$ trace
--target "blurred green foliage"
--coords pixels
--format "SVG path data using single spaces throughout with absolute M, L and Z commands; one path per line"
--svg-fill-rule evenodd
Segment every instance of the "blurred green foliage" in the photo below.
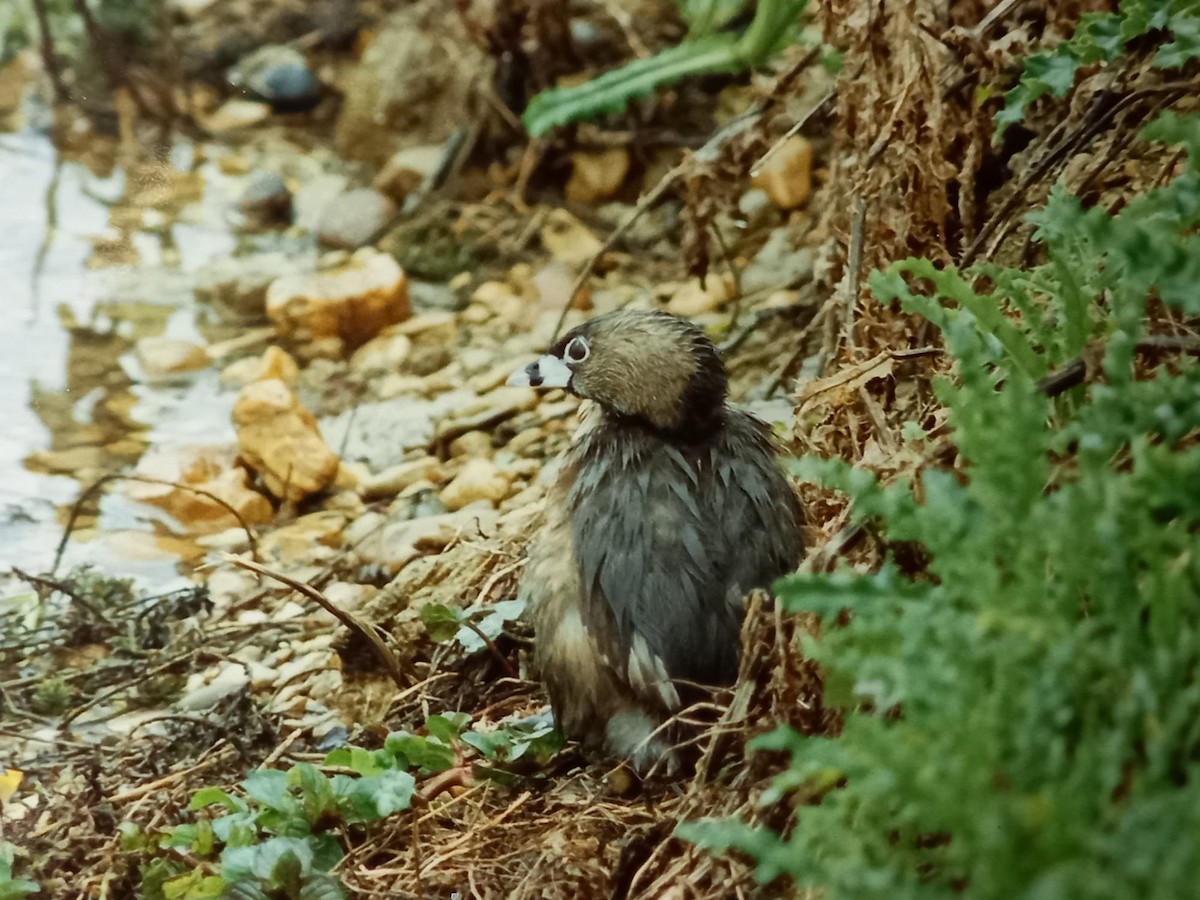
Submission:
M 688 27 L 688 38 L 681 44 L 607 72 L 581 85 L 551 88 L 533 97 L 521 118 L 531 136 L 539 136 L 560 125 L 624 111 L 631 101 L 688 78 L 709 74 L 738 72 L 760 65 L 796 38 L 798 20 L 808 0 L 758 0 L 752 21 L 741 34 L 721 30 L 749 6 L 748 0 L 676 0 L 676 4 Z
M 1167 31 L 1172 39 L 1159 48 L 1153 60 L 1156 68 L 1175 69 L 1200 56 L 1200 0 L 1122 0 L 1116 13 L 1089 12 L 1083 15 L 1074 35 L 1048 52 L 1031 55 L 1017 84 L 1005 94 L 1005 106 L 996 116 L 995 140 L 999 140 L 1008 126 L 1021 122 L 1029 105 L 1042 96 L 1064 97 L 1073 87 L 1077 73 L 1081 68 L 1099 63 L 1110 63 L 1122 58 L 1131 42 L 1151 32 Z
M 25 879 L 14 877 L 13 868 L 15 849 L 12 845 L 0 840 L 0 900 L 19 900 L 32 894 L 39 893 L 40 889 L 37 883 Z
M 148 47 L 152 40 L 162 0 L 84 0 L 93 17 L 112 39 L 120 42 L 118 53 L 129 54 Z M 75 6 L 75 0 L 45 0 L 45 8 L 56 53 L 61 61 L 70 66 L 90 63 L 90 54 L 83 22 Z M 41 37 L 33 0 L 3 0 L 0 4 L 0 65 L 23 49 L 40 45 Z

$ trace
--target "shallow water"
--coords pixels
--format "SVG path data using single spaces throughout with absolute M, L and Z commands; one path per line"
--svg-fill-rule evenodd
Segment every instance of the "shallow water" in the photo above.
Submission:
M 39 571 L 50 568 L 71 506 L 85 487 L 102 475 L 131 469 L 149 442 L 219 443 L 233 438 L 228 412 L 232 399 L 216 389 L 216 373 L 209 369 L 187 382 L 168 386 L 141 384 L 131 349 L 137 338 L 151 333 L 196 339 L 206 322 L 194 299 L 189 272 L 234 250 L 236 237 L 224 219 L 234 187 L 193 146 L 177 146 L 168 164 L 106 167 L 61 159 L 46 134 L 26 131 L 0 135 L 0 280 L 5 314 L 0 319 L 0 552 L 0 565 Z M 85 514 L 58 571 L 87 561 L 122 575 L 139 575 L 162 584 L 176 571 L 177 556 L 153 533 L 166 534 L 162 515 L 113 491 L 103 496 L 99 518 Z

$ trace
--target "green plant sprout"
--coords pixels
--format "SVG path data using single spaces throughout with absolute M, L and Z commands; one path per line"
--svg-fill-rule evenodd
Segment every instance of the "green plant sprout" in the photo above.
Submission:
M 582 85 L 551 88 L 534 96 L 521 118 L 528 132 L 535 137 L 567 123 L 622 112 L 633 99 L 648 95 L 658 89 L 695 76 L 742 71 L 762 64 L 794 39 L 794 26 L 808 0 L 759 0 L 754 18 L 742 34 L 716 31 L 737 15 L 745 5 L 745 0 L 684 0 L 679 3 L 681 13 L 689 25 L 688 39 L 682 44 L 607 72 Z

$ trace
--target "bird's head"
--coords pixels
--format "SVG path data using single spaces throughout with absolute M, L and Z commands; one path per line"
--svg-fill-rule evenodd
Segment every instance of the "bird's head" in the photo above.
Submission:
M 713 430 L 722 420 L 727 390 L 727 375 L 717 350 L 700 328 L 688 321 L 662 312 L 622 310 L 600 316 L 570 331 L 536 361 L 513 373 L 508 381 L 510 385 L 565 389 L 582 398 L 592 400 L 617 419 L 634 420 L 664 434 L 693 436 Z

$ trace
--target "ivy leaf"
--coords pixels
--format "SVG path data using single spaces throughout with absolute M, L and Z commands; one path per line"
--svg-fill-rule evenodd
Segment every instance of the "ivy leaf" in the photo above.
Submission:
M 443 643 L 454 638 L 458 632 L 463 616 L 462 610 L 449 607 L 445 605 L 431 603 L 422 607 L 420 611 L 420 617 L 431 639 L 436 643 Z

